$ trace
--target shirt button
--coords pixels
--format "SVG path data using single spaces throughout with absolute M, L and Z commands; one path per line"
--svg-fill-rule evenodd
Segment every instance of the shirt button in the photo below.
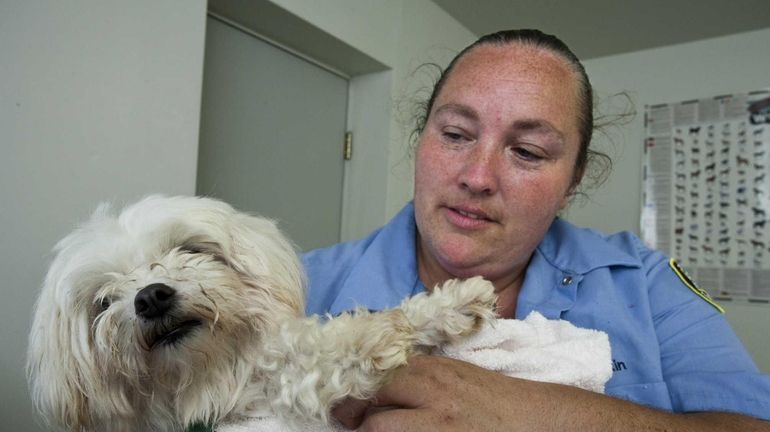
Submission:
M 568 276 L 564 276 L 560 283 L 564 286 L 570 285 L 572 283 L 572 279 L 573 280 L 571 276 L 567 275 Z

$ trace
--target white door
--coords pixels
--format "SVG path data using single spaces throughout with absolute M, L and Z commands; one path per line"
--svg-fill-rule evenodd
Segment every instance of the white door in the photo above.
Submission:
M 201 125 L 196 194 L 221 198 L 239 209 L 277 219 L 284 230 L 303 251 L 339 242 L 343 173 L 343 148 L 346 120 L 348 81 L 216 19 L 208 18 L 207 24 Z

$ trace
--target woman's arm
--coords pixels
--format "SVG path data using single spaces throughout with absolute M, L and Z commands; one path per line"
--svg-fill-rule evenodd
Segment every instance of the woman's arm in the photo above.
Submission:
M 420 431 L 564 431 L 568 430 L 585 431 L 741 431 L 770 431 L 770 423 L 737 414 L 711 412 L 705 413 L 674 414 L 649 408 L 629 402 L 568 386 L 515 379 L 466 363 L 441 357 L 419 356 L 411 359 L 409 365 L 399 370 L 390 382 L 378 394 L 371 407 L 354 400 L 337 408 L 334 413 L 345 426 L 353 428 L 360 425 L 360 431 L 371 432 Z

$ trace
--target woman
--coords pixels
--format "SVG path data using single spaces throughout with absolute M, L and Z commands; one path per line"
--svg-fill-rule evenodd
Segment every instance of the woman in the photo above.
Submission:
M 567 204 L 586 171 L 593 123 L 590 83 L 579 61 L 559 39 L 536 31 L 505 31 L 481 38 L 455 58 L 439 80 L 428 103 L 417 146 L 414 200 L 384 227 L 362 240 L 306 254 L 303 258 L 310 281 L 307 313 L 336 313 L 361 305 L 375 310 L 397 304 L 401 299 L 449 279 L 481 275 L 493 282 L 499 297 L 497 310 L 503 318 L 522 318 L 535 309 L 549 318 L 568 320 L 579 326 L 608 332 L 613 351 L 614 372 L 604 396 L 569 387 L 510 378 L 461 362 L 427 356 L 413 358 L 378 395 L 374 405 L 396 407 L 388 410 L 367 410 L 368 403 L 352 401 L 337 408 L 336 415 L 345 425 L 363 430 L 635 430 L 650 427 L 671 430 L 770 430 L 770 425 L 750 417 L 770 419 L 770 378 L 761 375 L 721 315 L 718 306 L 691 285 L 662 254 L 646 249 L 634 235 L 624 233 L 608 237 L 570 225 L 556 216 Z

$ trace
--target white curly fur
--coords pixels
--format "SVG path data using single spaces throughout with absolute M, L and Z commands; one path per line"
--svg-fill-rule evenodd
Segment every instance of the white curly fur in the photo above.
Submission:
M 321 321 L 316 317 L 303 318 L 304 278 L 294 248 L 271 221 L 241 213 L 222 202 L 207 198 L 150 196 L 114 216 L 106 205 L 100 206 L 88 222 L 60 242 L 38 300 L 29 340 L 28 375 L 33 402 L 51 427 L 72 431 L 177 431 L 195 422 L 217 423 L 228 417 L 261 411 L 300 421 L 327 421 L 331 407 L 345 397 L 368 398 L 385 382 L 390 371 L 406 363 L 409 355 L 424 347 L 431 347 L 469 335 L 494 316 L 492 285 L 480 278 L 450 282 L 429 296 L 422 294 L 404 301 L 399 308 L 373 313 L 358 311 Z M 175 290 L 173 308 L 161 318 L 149 319 L 136 315 L 134 300 L 140 289 L 160 282 Z M 193 323 L 193 330 L 177 341 L 155 343 L 184 322 Z

